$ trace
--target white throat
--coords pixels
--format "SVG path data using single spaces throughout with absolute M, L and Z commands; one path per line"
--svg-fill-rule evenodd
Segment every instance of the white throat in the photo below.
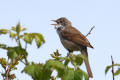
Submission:
M 66 28 L 61 25 L 57 25 L 55 28 L 55 29 L 59 29 L 64 30 Z

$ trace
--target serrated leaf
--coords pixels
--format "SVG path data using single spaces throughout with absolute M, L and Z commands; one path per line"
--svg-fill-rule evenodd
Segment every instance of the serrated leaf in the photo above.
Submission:
M 63 78 L 65 79 L 63 80 L 84 80 L 82 79 L 88 80 L 88 76 L 86 72 L 85 72 L 80 69 L 73 70 L 75 69 L 73 68 L 68 68 L 65 70 L 65 74 Z
M 69 68 L 65 70 L 64 80 L 74 80 L 74 69 L 73 68 Z
M 10 31 L 8 29 L 0 29 L 0 34 L 6 34 Z
M 38 48 L 42 45 L 41 44 L 45 43 L 45 41 L 42 35 L 38 33 L 32 33 L 32 35 L 34 35 L 36 43 Z
M 8 52 L 7 50 L 7 56 L 11 59 L 12 59 L 14 63 L 17 57 L 18 58 L 21 60 L 27 57 L 27 52 L 25 51 L 26 50 L 19 47 L 9 47 L 7 48 Z
M 82 64 L 84 59 L 85 59 L 83 55 L 82 54 L 76 55 L 75 55 L 71 53 L 69 56 L 70 58 L 71 63 L 76 67 L 76 66 L 80 66 Z
M 83 55 L 79 54 L 80 55 L 76 55 L 76 60 L 74 61 L 78 64 L 76 65 L 81 65 L 83 63 L 83 59 L 84 59 Z
M 23 37 L 24 35 L 24 41 L 27 43 L 31 44 L 33 40 L 33 36 L 32 35 L 28 33 L 24 33 Z
M 46 63 L 46 67 L 55 69 L 56 71 L 57 69 L 58 75 L 56 76 L 60 77 L 63 76 L 65 67 L 60 61 L 54 60 L 48 60 Z
M 120 74 L 120 69 L 119 69 L 113 74 L 116 76 Z
M 35 70 L 36 66 L 33 62 L 31 65 L 26 65 L 26 66 L 22 72 L 24 72 L 31 76 L 34 80 L 36 80 L 35 75 Z M 41 67 L 40 66 L 40 68 L 41 68 Z
M 75 70 L 74 75 L 74 80 L 83 80 L 83 72 L 80 70 Z
M 26 65 L 26 66 L 22 72 L 24 72 L 31 76 L 33 79 L 34 80 L 50 80 L 51 71 L 42 64 L 36 64 L 32 62 L 32 64 L 30 65 Z
M 31 44 L 33 40 L 34 38 L 36 43 L 36 44 L 38 48 L 42 45 L 45 41 L 42 35 L 38 33 L 25 33 L 24 36 L 24 41 L 27 43 Z
M 80 69 L 76 69 L 80 71 L 80 75 L 82 73 L 85 80 L 88 80 L 88 74 L 82 70 Z

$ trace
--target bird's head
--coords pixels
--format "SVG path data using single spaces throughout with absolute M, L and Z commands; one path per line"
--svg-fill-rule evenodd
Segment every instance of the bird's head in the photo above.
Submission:
M 51 24 L 53 25 L 57 27 L 55 28 L 64 27 L 71 26 L 71 23 L 67 18 L 64 17 L 60 18 L 56 20 L 51 20 L 57 23 L 55 24 Z

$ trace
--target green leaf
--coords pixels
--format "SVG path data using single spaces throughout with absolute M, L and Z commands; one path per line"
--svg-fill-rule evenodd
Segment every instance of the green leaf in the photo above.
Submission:
M 43 65 L 41 64 L 37 64 L 33 63 L 30 65 L 26 65 L 26 66 L 22 72 L 24 72 L 31 76 L 33 76 L 31 77 L 35 80 L 40 80 L 41 76 L 42 78 L 42 73 Z
M 34 35 L 36 43 L 38 48 L 42 45 L 41 44 L 45 43 L 45 41 L 42 35 L 38 33 L 32 33 L 32 35 Z
M 10 31 L 8 29 L 0 29 L 0 34 L 6 34 Z
M 81 65 L 83 63 L 83 59 L 84 59 L 83 55 L 79 54 L 80 55 L 76 55 L 76 60 L 74 61 L 78 64 L 76 65 Z
M 61 62 L 56 60 L 51 60 L 51 59 L 46 62 L 46 67 L 51 68 L 57 70 L 58 74 L 58 75 L 56 76 L 61 77 L 64 75 L 64 71 L 65 67 Z
M 26 50 L 19 47 L 8 47 L 7 50 L 8 50 L 7 53 L 8 57 L 14 61 L 15 61 L 17 57 L 19 59 L 21 60 L 27 57 L 28 54 L 27 54 Z
M 85 80 L 88 80 L 88 74 L 82 70 L 80 69 L 76 69 L 78 70 L 82 73 Z
M 25 49 L 18 47 L 13 48 L 15 49 L 18 55 L 20 55 L 27 56 L 28 54 Z
M 76 57 L 77 56 L 71 53 L 69 56 L 71 62 L 73 66 L 77 66 L 76 61 L 75 63 Z
M 16 27 L 13 26 L 11 30 L 15 31 L 16 33 Z
M 120 74 L 120 69 L 119 69 L 113 74 L 116 76 Z
M 15 38 L 17 35 L 17 34 L 10 32 L 10 36 L 11 38 Z
M 105 70 L 105 74 L 107 74 L 107 73 L 112 66 L 107 66 Z
M 24 34 L 24 41 L 27 43 L 31 44 L 33 40 L 33 36 L 31 34 L 25 33 Z
M 45 41 L 42 35 L 43 34 L 35 33 L 24 33 L 24 41 L 27 43 L 31 44 L 34 38 L 38 48 L 44 43 L 45 43 Z
M 7 48 L 5 44 L 0 44 L 0 48 L 5 49 Z
M 49 68 L 45 68 L 47 67 L 42 64 L 36 64 L 32 62 L 32 64 L 30 65 L 26 65 L 26 66 L 22 72 L 24 72 L 31 76 L 34 80 L 50 80 L 50 78 L 51 72 Z
M 64 65 L 67 66 L 70 61 L 71 60 L 67 57 L 65 57 L 65 60 Z
M 105 74 L 107 74 L 107 72 L 108 72 L 111 67 L 112 69 L 112 66 L 114 67 L 115 66 L 120 66 L 120 64 L 115 64 L 113 65 L 111 65 L 107 66 L 105 70 Z
M 74 80 L 83 80 L 83 72 L 80 70 L 75 70 L 74 75 Z
M 0 58 L 0 64 L 4 67 L 7 63 L 6 59 L 4 58 Z
M 74 69 L 73 68 L 69 68 L 65 70 L 64 80 L 74 80 Z
M 65 74 L 63 78 L 65 79 L 63 80 L 84 80 L 82 79 L 88 80 L 88 76 L 86 72 L 85 72 L 80 69 L 73 70 L 75 69 L 73 68 L 68 68 L 65 70 Z
M 20 26 L 20 31 L 25 31 L 27 29 L 25 28 Z M 11 30 L 15 31 L 16 33 L 16 27 L 13 26 Z
M 19 34 L 21 30 L 21 28 L 20 21 L 16 26 L 16 30 L 17 34 Z
M 45 64 L 42 71 L 43 72 L 41 80 L 50 80 L 52 72 L 52 69 Z
M 72 64 L 76 67 L 76 66 L 80 66 L 83 62 L 84 58 L 85 59 L 83 55 L 82 54 L 76 55 L 75 55 L 71 53 L 69 57 L 70 57 L 70 60 Z
M 36 35 L 35 38 L 35 39 L 38 49 L 41 45 L 41 41 L 40 37 Z
M 17 56 L 17 54 L 15 48 L 9 47 L 8 50 L 7 54 L 8 58 L 12 59 L 12 60 L 16 58 Z
M 23 27 L 22 26 L 20 30 L 23 31 L 25 31 L 27 29 Z

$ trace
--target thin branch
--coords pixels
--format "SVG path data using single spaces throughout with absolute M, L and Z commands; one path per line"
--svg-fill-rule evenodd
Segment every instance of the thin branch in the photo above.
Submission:
M 9 65 L 9 58 L 6 64 L 6 68 L 5 72 L 6 76 L 5 80 L 10 80 L 9 78 L 10 70 L 11 72 L 11 67 L 10 67 L 12 64 L 12 60 Z
M 25 64 L 27 64 L 25 62 L 21 60 L 22 63 Z
M 114 75 L 114 64 L 113 57 L 111 55 L 112 65 L 112 72 L 113 80 L 115 80 Z
M 94 25 L 90 30 L 86 36 L 86 37 L 91 34 L 91 32 L 95 27 Z
M 9 76 L 8 78 L 9 72 L 9 58 L 6 63 L 6 68 L 5 72 L 6 76 L 5 80 L 9 80 Z

